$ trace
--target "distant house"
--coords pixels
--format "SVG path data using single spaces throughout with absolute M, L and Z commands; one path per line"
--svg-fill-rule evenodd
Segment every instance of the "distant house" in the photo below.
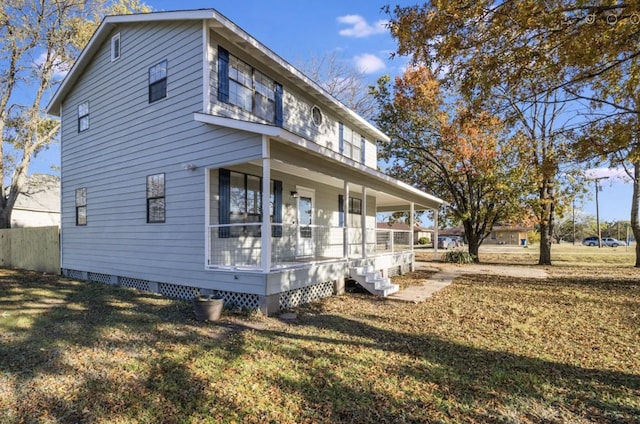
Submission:
M 494 226 L 488 237 L 484 240 L 483 244 L 507 244 L 514 245 L 529 244 L 528 237 L 528 232 L 532 230 L 532 228 L 524 226 L 512 225 L 514 226 Z M 465 236 L 464 229 L 461 227 L 454 227 L 452 228 L 443 229 L 439 231 L 439 235 L 444 236 Z
M 528 233 L 533 229 L 528 227 L 515 225 L 513 226 L 494 226 L 489 236 L 484 243 L 491 244 L 527 245 L 529 244 L 528 237 Z
M 410 244 L 377 244 L 376 213 L 439 209 L 444 201 L 377 171 L 377 143 L 388 143 L 389 137 L 325 92 L 321 87 L 217 11 L 210 9 L 108 17 L 102 22 L 48 105 L 48 113 L 61 118 L 62 192 L 62 270 L 68 277 L 128 286 L 188 300 L 202 293 L 222 295 L 227 303 L 272 312 L 340 292 L 346 278 L 358 279 L 375 294 L 386 295 L 398 289 L 382 276 L 393 271 L 403 272 L 413 268 L 414 255 Z
M 33 174 L 28 178 L 22 191 L 16 200 L 12 213 L 11 225 L 13 228 L 26 227 L 60 226 L 60 178 L 54 175 L 42 174 Z
M 391 223 L 387 222 L 379 222 L 377 224 L 378 234 L 384 234 L 384 229 L 393 232 L 403 232 L 408 233 L 410 228 L 408 224 L 400 222 Z M 430 243 L 433 237 L 434 230 L 432 229 L 422 227 L 416 224 L 413 230 L 413 243 L 418 245 L 421 238 L 427 238 L 429 243 Z

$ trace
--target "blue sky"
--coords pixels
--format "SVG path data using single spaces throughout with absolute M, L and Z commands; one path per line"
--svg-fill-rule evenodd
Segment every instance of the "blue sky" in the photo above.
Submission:
M 373 0 L 326 0 L 319 2 L 292 0 L 192 0 L 186 1 L 164 0 L 145 0 L 155 11 L 206 8 L 214 8 L 231 20 L 283 58 L 294 65 L 307 62 L 311 56 L 319 57 L 326 53 L 337 52 L 342 59 L 365 72 L 373 85 L 379 76 L 386 74 L 396 75 L 402 72 L 407 62 L 402 58 L 389 59 L 396 46 L 384 26 L 385 16 L 380 9 L 386 3 Z M 602 220 L 628 220 L 631 202 L 631 184 L 622 182 L 618 179 L 612 179 L 602 182 L 603 190 L 599 193 L 600 215 Z M 32 165 L 30 172 L 51 172 L 51 165 L 59 165 L 59 145 L 54 145 L 48 151 L 41 153 Z M 592 198 L 579 207 L 584 213 L 596 216 L 595 202 Z M 416 3 L 409 1 L 396 1 L 391 4 L 411 5 Z M 598 176 L 608 174 L 609 170 L 603 169 L 597 172 Z

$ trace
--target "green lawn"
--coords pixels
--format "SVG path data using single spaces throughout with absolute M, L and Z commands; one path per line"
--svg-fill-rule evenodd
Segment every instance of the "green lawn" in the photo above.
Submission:
M 263 317 L 249 318 L 227 314 L 215 324 L 194 321 L 190 304 L 132 290 L 17 271 L 0 271 L 0 422 L 78 423 L 164 423 L 231 422 L 330 423 L 475 422 L 538 423 L 639 422 L 640 413 L 640 270 L 625 266 L 593 266 L 563 266 L 550 269 L 551 279 L 540 281 L 481 276 L 463 277 L 424 304 L 397 303 L 358 293 L 335 297 L 297 309 L 297 320 L 287 321 Z

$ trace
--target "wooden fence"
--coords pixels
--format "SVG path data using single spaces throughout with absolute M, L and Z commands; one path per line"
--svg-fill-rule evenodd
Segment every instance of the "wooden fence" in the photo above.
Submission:
M 49 227 L 17 228 L 0 230 L 0 267 L 7 268 L 17 268 L 37 271 L 58 274 L 60 273 L 60 241 L 59 236 L 60 232 L 58 226 L 51 226 Z

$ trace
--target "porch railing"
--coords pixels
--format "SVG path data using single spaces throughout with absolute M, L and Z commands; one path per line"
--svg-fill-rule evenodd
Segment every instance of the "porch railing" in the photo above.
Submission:
M 376 252 L 382 253 L 393 252 L 397 252 L 411 250 L 411 232 L 403 230 L 381 229 L 376 229 Z
M 344 228 L 338 227 L 313 225 L 307 226 L 301 226 L 294 224 L 270 224 L 272 233 L 271 242 L 271 257 L 272 267 L 276 267 L 315 260 L 342 258 L 343 253 Z M 262 252 L 261 223 L 243 223 L 239 224 L 210 225 L 208 233 L 209 244 L 207 262 L 209 267 L 262 268 L 261 257 Z
M 271 256 L 272 268 L 287 266 L 313 261 L 336 259 L 344 258 L 344 227 L 312 225 L 306 227 L 295 224 L 270 224 L 272 233 L 271 242 Z M 234 224 L 210 225 L 208 229 L 208 242 L 207 263 L 209 267 L 262 269 L 261 256 L 262 252 L 261 223 L 240 223 Z M 410 249 L 410 231 L 365 229 L 367 240 L 366 249 L 367 255 L 405 251 Z M 362 257 L 362 230 L 358 228 L 348 228 L 348 257 Z

